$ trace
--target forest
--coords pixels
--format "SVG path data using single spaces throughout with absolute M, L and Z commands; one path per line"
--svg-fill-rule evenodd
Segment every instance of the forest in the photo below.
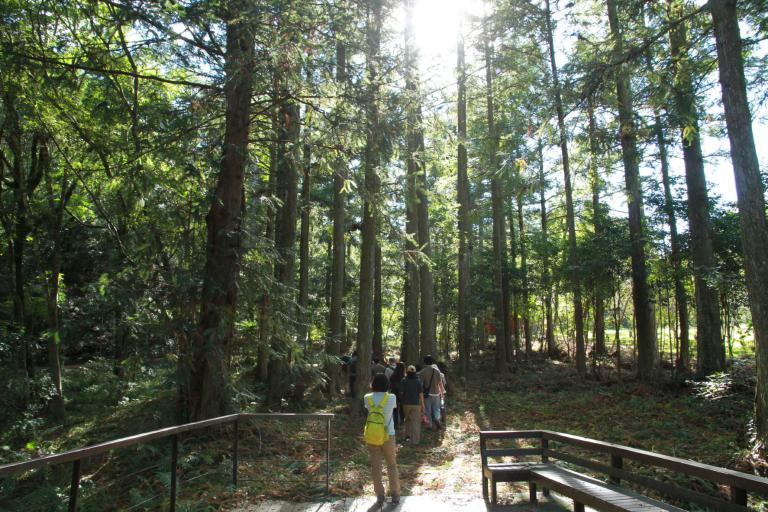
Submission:
M 699 389 L 739 387 L 738 448 L 763 472 L 768 434 L 768 231 L 765 200 L 765 148 L 768 90 L 768 3 L 764 0 L 444 0 L 6 0 L 0 3 L 0 446 L 1 464 L 126 434 L 241 411 L 360 411 L 367 385 L 348 391 L 340 357 L 357 353 L 358 382 L 368 383 L 372 360 L 395 358 L 414 365 L 429 353 L 447 365 L 450 382 L 465 387 L 491 376 L 499 393 L 527 382 L 543 382 L 542 364 L 558 364 L 562 387 L 591 395 L 607 385 L 667 389 L 675 398 Z M 88 430 L 126 406 L 139 419 L 96 432 Z M 724 445 L 716 461 L 732 455 Z

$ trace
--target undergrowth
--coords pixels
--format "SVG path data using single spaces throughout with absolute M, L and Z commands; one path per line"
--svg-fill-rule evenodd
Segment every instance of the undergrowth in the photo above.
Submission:
M 613 374 L 603 373 L 600 379 L 579 380 L 569 364 L 535 359 L 504 380 L 477 370 L 462 387 L 454 383 L 448 396 L 448 426 L 441 432 L 425 432 L 421 447 L 399 444 L 398 460 L 404 495 L 443 492 L 480 494 L 478 431 L 488 429 L 545 429 L 566 432 L 749 472 L 763 468 L 750 445 L 753 433 L 749 429 L 754 389 L 754 369 L 747 361 L 737 361 L 728 371 L 698 382 L 670 379 L 654 386 L 629 379 L 620 381 Z M 325 497 L 324 423 L 253 422 L 241 425 L 239 447 L 239 480 L 237 488 L 232 487 L 231 428 L 212 429 L 182 438 L 179 451 L 179 510 L 197 511 L 226 509 L 268 498 L 309 501 Z M 156 361 L 150 366 L 136 362 L 118 379 L 110 361 L 98 360 L 65 371 L 65 393 L 68 398 L 66 421 L 23 417 L 2 427 L 0 463 L 59 452 L 173 424 L 175 400 L 174 365 L 170 360 Z M 83 495 L 81 510 L 155 510 L 166 507 L 170 480 L 170 444 L 167 439 L 131 448 L 116 450 L 88 463 L 82 481 Z M 322 404 L 313 388 L 303 390 L 304 401 L 283 404 L 286 411 L 333 412 L 330 487 L 333 496 L 354 496 L 372 493 L 368 454 L 361 437 L 363 417 L 352 415 L 346 397 Z M 0 480 L 0 510 L 20 510 L 12 500 L 24 495 L 25 510 L 57 510 L 51 503 L 66 504 L 70 464 L 37 471 L 14 480 Z M 262 406 L 263 389 L 243 377 L 236 383 L 238 403 L 243 411 L 258 411 Z M 703 491 L 720 492 L 705 482 L 692 483 Z M 749 503 L 759 510 L 768 510 L 763 502 Z

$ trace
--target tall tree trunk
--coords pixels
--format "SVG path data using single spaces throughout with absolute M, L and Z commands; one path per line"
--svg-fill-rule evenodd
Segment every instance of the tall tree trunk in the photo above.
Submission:
M 469 216 L 470 202 L 466 140 L 467 140 L 467 111 L 466 70 L 464 52 L 464 41 L 463 32 L 460 27 L 458 36 L 457 51 L 458 99 L 458 159 L 457 186 L 459 247 L 458 252 L 458 335 L 459 367 L 463 378 L 468 377 L 472 330 L 468 299 L 470 293 L 470 251 L 468 245 L 470 226 Z
M 417 203 L 419 244 L 424 257 L 419 268 L 420 280 L 420 305 L 421 321 L 420 344 L 422 356 L 429 354 L 436 354 L 436 321 L 434 293 L 435 289 L 431 265 L 432 252 L 429 232 L 430 228 L 428 208 L 426 169 L 423 162 L 424 146 L 424 137 L 421 125 L 421 108 L 419 104 L 418 109 L 418 145 L 419 149 L 418 154 L 421 170 L 417 175 Z
M 406 49 L 405 83 L 407 95 L 407 117 L 408 135 L 407 147 L 409 163 L 413 163 L 415 170 L 415 184 L 417 226 L 416 230 L 418 245 L 425 258 L 420 258 L 419 272 L 420 294 L 420 351 L 422 356 L 436 353 L 436 327 L 434 279 L 431 268 L 431 256 L 430 229 L 428 205 L 428 186 L 424 155 L 425 148 L 422 121 L 422 112 L 416 48 L 413 41 L 414 35 L 412 20 L 413 0 L 406 0 L 407 22 L 407 31 L 405 35 Z
M 297 339 L 300 345 L 306 350 L 308 346 L 308 331 L 310 323 L 310 317 L 308 309 L 309 287 L 309 269 L 310 261 L 309 248 L 311 201 L 310 197 L 311 185 L 311 157 L 310 126 L 311 121 L 308 106 L 304 116 L 304 126 L 305 132 L 302 159 L 302 169 L 303 175 L 301 193 L 301 217 L 299 251 L 300 260 L 297 327 Z M 307 74 L 309 79 L 310 72 L 308 69 Z
M 576 351 L 576 368 L 580 377 L 586 377 L 586 356 L 584 336 L 583 312 L 579 264 L 577 251 L 573 197 L 565 121 L 565 117 L 561 95 L 557 65 L 556 65 L 550 5 L 549 0 L 545 0 L 546 16 L 547 38 L 549 49 L 549 55 L 557 115 L 559 136 L 562 158 L 566 203 L 566 218 L 568 234 L 568 261 L 571 271 L 571 285 L 573 293 L 573 298 Z
M 23 133 L 16 105 L 17 100 L 15 88 L 10 84 L 4 84 L 3 99 L 5 114 L 3 130 L 12 158 L 10 165 L 12 180 L 10 187 L 13 191 L 15 207 L 15 221 L 9 233 L 10 245 L 13 262 L 14 288 L 13 301 L 13 323 L 19 333 L 23 333 L 26 328 L 26 296 L 24 274 L 24 253 L 27 234 L 29 230 L 27 213 L 26 176 L 23 169 L 23 150 L 22 141 Z M 26 376 L 30 374 L 29 361 L 29 350 L 26 333 L 20 339 L 17 356 L 19 366 Z
M 270 353 L 269 348 L 272 329 L 272 306 L 270 288 L 266 285 L 259 308 L 259 343 L 257 367 L 257 374 L 260 382 L 267 382 L 269 378 Z M 278 142 L 278 128 L 277 109 L 273 108 L 271 112 L 271 132 L 274 139 L 270 145 L 270 158 L 268 182 L 268 196 L 273 199 L 276 195 Z M 267 242 L 273 244 L 275 236 L 275 220 L 276 212 L 270 207 L 266 213 L 266 219 L 264 231 L 264 237 Z M 273 98 L 276 104 L 277 94 L 277 83 L 275 79 L 272 92 Z M 274 274 L 274 264 L 270 262 L 265 272 Z
M 418 263 L 418 248 L 417 233 L 418 219 L 416 213 L 415 186 L 415 176 L 409 173 L 411 165 L 409 161 L 408 168 L 406 199 L 406 234 L 407 232 L 405 259 L 406 270 L 405 295 L 405 313 L 404 352 L 401 356 L 404 360 L 412 363 L 418 361 L 420 352 L 420 323 L 420 309 L 419 305 L 420 291 L 420 283 Z
M 229 3 L 226 24 L 225 98 L 226 110 L 223 154 L 216 188 L 206 220 L 207 226 L 206 260 L 203 283 L 200 318 L 197 331 L 193 338 L 192 362 L 187 393 L 188 415 L 192 420 L 222 415 L 228 408 L 227 388 L 229 372 L 227 367 L 228 355 L 233 333 L 237 301 L 237 278 L 240 266 L 242 221 L 244 210 L 244 174 L 247 163 L 250 108 L 255 51 L 254 30 L 247 17 L 243 16 L 247 5 L 241 0 L 234 0 Z
M 440 308 L 442 319 L 441 332 L 442 350 L 440 353 L 441 360 L 446 361 L 450 360 L 451 347 L 450 338 L 449 306 L 448 302 L 448 298 L 450 291 L 447 273 L 443 273 L 440 286 L 441 293 L 440 296 Z
M 409 261 L 410 256 L 410 252 L 406 251 L 404 290 L 404 307 L 405 309 L 403 317 L 403 337 L 401 349 L 401 359 L 409 364 L 414 363 L 418 361 L 419 351 L 418 327 L 419 315 L 418 292 L 419 287 L 418 280 L 418 270 L 414 262 Z
M 509 294 L 506 254 L 506 235 L 503 199 L 503 188 L 498 175 L 498 155 L 499 137 L 495 122 L 493 84 L 494 67 L 490 32 L 487 25 L 490 21 L 486 20 L 484 40 L 486 77 L 486 94 L 488 137 L 489 141 L 488 148 L 489 175 L 491 176 L 491 190 L 493 233 L 492 239 L 494 260 L 494 274 L 493 278 L 495 302 L 496 340 L 496 371 L 503 374 L 508 373 L 507 356 L 509 338 L 508 334 Z
M 508 363 L 517 362 L 519 363 L 521 359 L 521 344 L 519 316 L 519 290 L 517 284 L 517 241 L 515 225 L 515 207 L 511 204 L 508 212 L 509 232 L 509 271 L 516 279 L 509 279 L 510 294 L 508 311 L 509 317 L 507 320 L 508 324 L 509 337 L 511 342 L 506 344 L 507 350 L 507 359 Z
M 597 127 L 594 112 L 593 96 L 589 95 L 588 101 L 590 158 L 589 165 L 589 176 L 592 195 L 592 204 L 593 226 L 595 239 L 600 242 L 603 235 L 600 196 L 602 184 L 599 174 L 598 163 L 599 151 L 597 135 Z M 606 354 L 605 329 L 605 294 L 600 282 L 592 282 L 593 288 L 592 292 L 594 303 L 594 347 L 595 355 L 602 355 Z
M 51 399 L 50 404 L 51 411 L 56 418 L 63 419 L 65 414 L 61 364 L 59 347 L 61 340 L 60 320 L 58 302 L 62 261 L 62 231 L 64 211 L 75 188 L 75 182 L 68 182 L 66 175 L 62 177 L 58 197 L 54 197 L 53 179 L 50 175 L 50 156 L 47 142 L 45 141 L 40 145 L 39 165 L 46 178 L 49 215 L 49 234 L 52 245 L 47 278 L 45 279 L 47 314 L 47 333 L 46 340 L 48 356 L 48 362 L 54 387 L 54 395 Z
M 520 265 L 522 290 L 520 295 L 522 306 L 520 312 L 522 316 L 523 324 L 523 330 L 525 338 L 525 349 L 526 357 L 530 357 L 533 351 L 532 344 L 530 319 L 529 310 L 529 286 L 528 281 L 527 250 L 525 240 L 525 231 L 523 205 L 524 192 L 522 192 L 518 194 L 517 203 L 518 227 L 520 247 L 521 267 Z
M 363 164 L 364 174 L 362 225 L 362 241 L 360 253 L 360 264 L 357 343 L 357 375 L 355 397 L 352 407 L 353 411 L 360 411 L 363 397 L 368 390 L 371 374 L 375 256 L 377 240 L 379 182 L 377 174 L 380 163 L 380 121 L 379 116 L 380 74 L 380 46 L 383 0 L 369 0 L 366 33 L 366 53 L 367 89 L 365 93 L 366 129 L 366 141 Z
M 546 183 L 544 171 L 543 146 L 541 139 L 538 140 L 539 178 L 540 210 L 542 236 L 543 240 L 542 271 L 542 281 L 544 289 L 545 323 L 545 344 L 548 357 L 552 358 L 557 355 L 557 349 L 554 334 L 550 264 L 549 253 L 548 224 L 548 216 L 546 202 Z
M 654 109 L 655 122 L 654 129 L 657 141 L 664 193 L 664 211 L 667 216 L 670 232 L 671 249 L 670 258 L 673 269 L 673 278 L 675 290 L 675 297 L 679 331 L 678 338 L 680 345 L 679 357 L 676 363 L 677 370 L 687 374 L 690 367 L 690 356 L 688 299 L 684 284 L 684 272 L 680 247 L 680 238 L 678 234 L 669 174 L 669 163 L 666 140 L 661 118 L 658 109 Z M 653 71 L 650 53 L 646 51 L 646 63 L 649 73 Z M 673 28 L 670 33 L 677 30 Z M 671 41 L 674 36 L 669 37 Z
M 713 21 L 718 57 L 720 82 L 735 178 L 747 284 L 755 338 L 757 377 L 755 405 L 755 420 L 760 450 L 764 452 L 768 437 L 768 226 L 766 222 L 764 192 L 754 141 L 742 59 L 742 48 L 735 0 L 709 0 L 709 6 Z
M 418 100 L 414 76 L 417 63 L 415 52 L 413 25 L 413 1 L 409 0 L 405 3 L 406 11 L 405 44 L 405 73 L 407 100 L 406 125 L 407 160 L 406 165 L 406 254 L 405 332 L 405 351 L 401 356 L 410 363 L 418 361 L 421 350 L 420 302 L 421 288 L 418 252 L 419 248 L 419 237 L 418 180 L 417 175 L 423 171 L 422 156 L 419 152 L 419 131 L 418 118 L 414 104 Z
M 333 179 L 333 221 L 332 236 L 333 244 L 331 290 L 331 300 L 329 320 L 330 337 L 326 346 L 327 354 L 332 357 L 340 355 L 342 342 L 345 338 L 343 311 L 345 272 L 345 251 L 346 195 L 345 182 L 347 178 L 347 170 L 346 161 L 341 155 L 335 159 Z M 336 82 L 343 95 L 346 88 L 346 48 L 341 38 L 337 34 L 336 53 Z M 326 369 L 329 379 L 329 390 L 331 395 L 335 395 L 340 387 L 338 369 L 338 365 L 332 361 Z
M 276 189 L 280 206 L 276 215 L 275 234 L 275 250 L 278 257 L 275 267 L 275 278 L 281 290 L 276 308 L 281 314 L 277 316 L 285 322 L 272 332 L 271 344 L 272 354 L 269 382 L 268 403 L 272 406 L 278 405 L 285 392 L 285 373 L 290 361 L 292 334 L 297 324 L 295 317 L 296 309 L 289 297 L 294 296 L 296 256 L 295 250 L 298 209 L 298 160 L 300 117 L 300 110 L 287 87 L 291 66 L 286 62 L 280 62 L 279 67 L 282 71 L 278 79 L 278 137 Z M 280 59 L 287 59 L 287 49 L 281 49 L 284 53 Z
M 661 123 L 661 118 L 656 112 L 654 129 L 656 133 L 664 193 L 664 209 L 667 216 L 670 230 L 671 249 L 670 258 L 672 264 L 677 310 L 679 321 L 680 358 L 677 363 L 678 369 L 685 373 L 689 371 L 690 363 L 689 335 L 688 300 L 683 281 L 684 271 L 681 263 L 680 241 L 676 223 L 676 217 L 671 190 L 667 149 L 664 133 Z
M 377 242 L 375 250 L 374 285 L 373 322 L 372 349 L 373 356 L 383 361 L 384 354 L 382 324 L 382 255 L 381 244 Z
M 649 288 L 645 251 L 645 236 L 643 202 L 639 171 L 639 156 L 629 76 L 625 63 L 618 65 L 616 77 L 617 96 L 620 125 L 620 135 L 625 173 L 625 181 L 629 215 L 629 227 L 631 243 L 632 277 L 634 313 L 636 323 L 638 358 L 638 377 L 642 380 L 649 380 L 654 377 L 657 359 L 657 345 L 653 304 Z M 621 34 L 615 0 L 606 0 L 611 34 L 614 45 L 614 58 L 617 62 L 623 56 L 623 42 Z
M 715 270 L 716 264 L 714 254 L 707 187 L 699 131 L 698 112 L 687 50 L 686 24 L 680 23 L 670 31 L 670 49 L 676 76 L 672 81 L 676 110 L 677 123 L 681 131 L 688 200 L 688 214 L 691 238 L 691 249 L 693 262 L 696 304 L 697 338 L 697 374 L 702 377 L 725 368 L 725 350 L 722 337 L 718 289 L 711 284 L 710 276 Z M 678 19 L 683 13 L 682 4 L 676 5 L 669 0 L 670 18 Z M 688 337 L 686 333 L 683 343 L 681 362 L 688 359 Z

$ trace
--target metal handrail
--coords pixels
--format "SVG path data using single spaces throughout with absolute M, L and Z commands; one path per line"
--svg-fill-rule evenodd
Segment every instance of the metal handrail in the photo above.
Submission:
M 70 512 L 76 512 L 80 481 L 80 463 L 82 459 L 103 453 L 114 449 L 142 444 L 154 440 L 171 437 L 171 465 L 170 510 L 175 512 L 177 484 L 178 436 L 183 433 L 229 423 L 233 423 L 232 470 L 232 483 L 236 487 L 238 478 L 238 457 L 239 419 L 275 419 L 283 421 L 304 420 L 324 420 L 326 424 L 326 492 L 330 489 L 330 423 L 335 414 L 329 413 L 237 413 L 228 415 L 151 431 L 57 454 L 50 455 L 29 460 L 0 465 L 0 478 L 4 478 L 41 467 L 72 462 L 73 466 L 68 508 Z

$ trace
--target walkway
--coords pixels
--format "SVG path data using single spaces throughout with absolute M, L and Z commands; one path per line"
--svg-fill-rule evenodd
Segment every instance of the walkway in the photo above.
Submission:
M 491 507 L 475 494 L 426 494 L 414 496 L 405 496 L 397 507 L 388 502 L 381 508 L 376 506 L 374 497 L 347 498 L 327 503 L 295 503 L 279 501 L 267 501 L 257 505 L 245 505 L 230 510 L 234 512 L 392 512 L 423 512 L 427 511 L 444 512 L 560 512 L 570 510 L 569 501 L 555 496 L 552 500 L 540 499 L 539 506 L 532 506 L 527 501 L 527 494 L 516 495 L 512 505 L 502 505 Z
M 388 502 L 382 508 L 376 507 L 367 467 L 368 455 L 362 446 L 342 452 L 341 457 L 335 456 L 341 466 L 363 468 L 363 472 L 351 471 L 354 477 L 345 474 L 346 481 L 342 482 L 339 473 L 332 480 L 332 491 L 357 495 L 335 498 L 329 502 L 306 502 L 311 498 L 298 502 L 270 500 L 256 502 L 247 499 L 227 511 L 232 512 L 503 512 L 561 512 L 571 510 L 571 501 L 554 495 L 548 499 L 541 497 L 536 507 L 528 502 L 527 485 L 521 483 L 513 487 L 504 483 L 499 484 L 499 497 L 501 504 L 492 508 L 482 500 L 481 491 L 478 433 L 486 424 L 482 414 L 478 414 L 463 390 L 457 390 L 448 397 L 451 401 L 446 429 L 439 432 L 425 432 L 422 445 L 416 448 L 403 443 L 398 446 L 398 463 L 404 495 L 400 504 L 395 506 Z M 333 440 L 335 446 L 349 445 L 349 437 L 360 436 L 361 422 L 347 422 L 342 415 L 337 415 L 334 426 L 334 433 L 341 438 Z

